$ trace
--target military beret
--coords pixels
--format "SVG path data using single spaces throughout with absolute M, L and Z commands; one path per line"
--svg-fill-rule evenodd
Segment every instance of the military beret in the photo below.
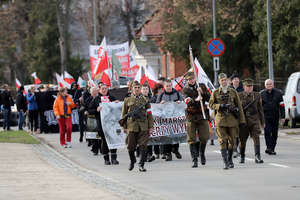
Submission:
M 195 78 L 194 72 L 188 72 L 184 75 L 185 79 L 191 79 Z
M 243 82 L 243 86 L 244 85 L 252 86 L 254 82 L 251 78 L 247 78 L 242 81 Z
M 136 80 L 135 80 L 132 85 L 132 87 L 139 86 L 140 86 L 140 83 Z
M 221 79 L 227 78 L 227 75 L 224 73 L 220 73 L 218 76 L 219 81 Z

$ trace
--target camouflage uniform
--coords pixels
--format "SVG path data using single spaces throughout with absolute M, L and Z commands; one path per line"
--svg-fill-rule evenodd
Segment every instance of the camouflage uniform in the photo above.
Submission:
M 237 93 L 234 89 L 228 87 L 225 94 L 220 87 L 214 91 L 210 98 L 209 103 L 209 107 L 214 110 L 215 110 L 216 114 L 215 125 L 216 123 L 216 129 L 223 159 L 225 165 L 224 169 L 228 169 L 228 167 L 233 168 L 234 166 L 232 160 L 233 148 L 238 129 L 239 124 L 241 123 L 245 124 L 245 119 L 241 103 L 239 97 Z M 227 79 L 227 75 L 222 73 L 219 75 L 219 79 Z M 228 149 L 228 154 L 227 152 Z
M 209 138 L 209 126 L 208 122 L 209 116 L 209 112 L 205 102 L 208 102 L 210 95 L 204 84 L 200 84 L 199 87 L 203 90 L 202 96 L 202 100 L 204 107 L 204 111 L 205 119 L 203 116 L 200 101 L 195 101 L 198 96 L 197 88 L 198 88 L 197 84 L 191 85 L 187 84 L 183 90 L 183 93 L 185 100 L 186 105 L 187 103 L 186 114 L 187 141 L 189 145 L 192 158 L 194 163 L 192 167 L 198 167 L 198 161 L 199 153 L 200 151 L 201 164 L 204 165 L 206 164 L 205 151 L 206 145 Z M 190 79 L 194 78 L 194 73 L 187 73 L 185 78 Z
M 147 103 L 140 111 L 140 115 L 136 117 L 129 117 L 123 128 L 127 130 L 126 140 L 125 140 L 129 154 L 132 166 L 136 161 L 134 153 L 135 150 L 138 144 L 139 145 L 141 153 L 140 163 L 139 164 L 143 167 L 146 159 L 147 145 L 149 138 L 149 129 L 153 127 L 153 118 L 150 112 L 151 106 L 148 100 L 146 96 L 145 98 L 142 94 L 136 95 L 133 94 L 129 97 L 125 98 L 122 109 L 122 119 L 126 114 L 131 112 L 141 105 Z M 133 87 L 140 84 L 138 82 L 134 82 Z
M 249 136 L 250 135 L 253 140 L 254 144 L 255 156 L 255 162 L 258 163 L 263 163 L 263 160 L 261 160 L 260 151 L 260 143 L 259 136 L 261 133 L 261 125 L 265 124 L 264 119 L 264 117 L 260 94 L 257 92 L 252 91 L 251 93 L 248 93 L 244 91 L 244 92 L 239 93 L 240 100 L 241 100 L 244 111 L 244 112 L 246 119 L 246 125 L 240 127 L 239 137 L 241 142 L 240 147 L 241 159 L 240 163 L 244 163 L 245 161 L 245 153 L 246 143 Z M 251 79 L 246 79 L 243 81 L 243 85 L 249 86 L 253 86 L 253 80 Z

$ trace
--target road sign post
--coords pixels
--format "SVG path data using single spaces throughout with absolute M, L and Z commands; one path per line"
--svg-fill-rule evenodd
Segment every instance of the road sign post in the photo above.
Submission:
M 215 87 L 218 83 L 218 79 L 217 76 L 219 69 L 220 71 L 219 62 L 219 56 L 220 56 L 224 53 L 225 49 L 225 45 L 223 41 L 221 39 L 215 38 L 211 40 L 207 43 L 207 50 L 210 55 L 214 57 L 213 61 L 213 65 L 215 74 L 215 83 L 214 81 Z

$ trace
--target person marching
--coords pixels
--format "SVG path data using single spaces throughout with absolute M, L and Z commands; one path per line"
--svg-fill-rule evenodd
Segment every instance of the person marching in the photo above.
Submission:
M 115 102 L 119 102 L 113 96 L 109 95 L 108 91 L 108 87 L 104 84 L 103 83 L 100 87 L 99 94 L 94 98 L 91 101 L 88 108 L 88 114 L 90 115 L 94 115 L 95 119 L 96 117 L 98 133 L 101 138 L 101 145 L 96 143 L 95 142 L 96 147 L 95 148 L 98 154 L 98 150 L 100 146 L 102 151 L 101 151 L 104 156 L 104 164 L 107 165 L 118 165 L 119 163 L 117 160 L 117 149 L 113 149 L 109 150 L 105 136 L 102 127 L 101 121 L 100 112 L 102 109 L 101 103 Z M 111 161 L 110 163 L 109 155 L 109 151 L 111 154 Z M 94 94 L 94 90 L 98 90 L 94 87 L 92 91 Z
M 205 105 L 203 114 L 202 111 L 200 101 L 202 101 L 204 106 L 205 102 L 208 102 L 210 98 L 210 94 L 204 84 L 199 84 L 199 88 L 196 83 L 195 77 L 193 72 L 189 72 L 184 76 L 188 83 L 183 89 L 183 93 L 186 105 L 187 103 L 186 113 L 187 141 L 190 147 L 191 156 L 193 160 L 192 168 L 198 167 L 199 150 L 200 152 L 201 165 L 206 165 L 205 151 L 206 145 L 209 138 L 209 126 L 208 122 L 209 116 L 209 111 Z M 202 97 L 198 97 L 200 92 Z M 197 140 L 197 136 L 198 137 L 200 141 Z
M 249 134 L 252 138 L 254 143 L 255 159 L 255 163 L 263 163 L 260 152 L 260 141 L 259 136 L 261 132 L 260 126 L 264 127 L 265 122 L 264 117 L 260 93 L 253 91 L 253 79 L 248 78 L 243 81 L 244 92 L 238 93 L 242 104 L 244 113 L 246 118 L 246 126 L 241 126 L 240 128 L 239 137 L 241 142 L 240 146 L 240 150 L 241 158 L 240 163 L 245 163 L 245 154 L 246 144 Z
M 60 143 L 63 147 L 67 148 L 71 148 L 71 144 L 72 124 L 72 118 L 71 116 L 72 112 L 72 108 L 75 108 L 76 106 L 72 99 L 67 93 L 67 89 L 65 88 L 60 88 L 57 97 L 54 102 L 53 107 L 54 115 L 55 115 L 59 125 L 60 139 Z M 67 144 L 65 141 L 65 134 L 66 132 L 66 136 Z
M 144 164 L 146 160 L 147 156 L 147 145 L 149 138 L 150 133 L 153 131 L 153 119 L 151 111 L 151 106 L 147 98 L 141 94 L 141 86 L 138 81 L 134 81 L 132 85 L 132 93 L 130 97 L 125 98 L 122 108 L 122 119 L 124 119 L 125 115 L 129 114 L 134 112 L 135 114 L 127 118 L 127 119 L 122 125 L 124 133 L 126 133 L 126 143 L 130 159 L 129 172 L 133 169 L 136 162 L 136 158 L 134 152 L 138 144 L 139 145 L 141 154 L 140 158 L 139 167 L 139 171 L 145 172 Z
M 221 152 L 224 164 L 224 169 L 235 168 L 232 160 L 233 149 L 235 141 L 235 138 L 237 134 L 239 124 L 244 124 L 246 123 L 244 114 L 242 109 L 242 105 L 240 101 L 239 97 L 237 93 L 234 89 L 228 87 L 227 80 L 227 75 L 221 72 L 218 77 L 219 81 L 220 87 L 214 91 L 210 98 L 209 103 L 209 107 L 214 110 L 215 110 L 216 114 L 216 119 L 215 119 L 218 138 L 220 144 Z

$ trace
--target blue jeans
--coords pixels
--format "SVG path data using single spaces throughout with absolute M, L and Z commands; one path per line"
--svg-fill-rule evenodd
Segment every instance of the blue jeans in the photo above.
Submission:
M 25 116 L 23 111 L 19 111 L 21 112 L 18 112 L 18 126 L 19 130 L 23 130 L 23 127 L 22 129 L 25 118 Z
M 7 130 L 10 130 L 10 120 L 11 110 L 6 108 L 3 108 L 3 129 L 5 130 L 7 127 Z

